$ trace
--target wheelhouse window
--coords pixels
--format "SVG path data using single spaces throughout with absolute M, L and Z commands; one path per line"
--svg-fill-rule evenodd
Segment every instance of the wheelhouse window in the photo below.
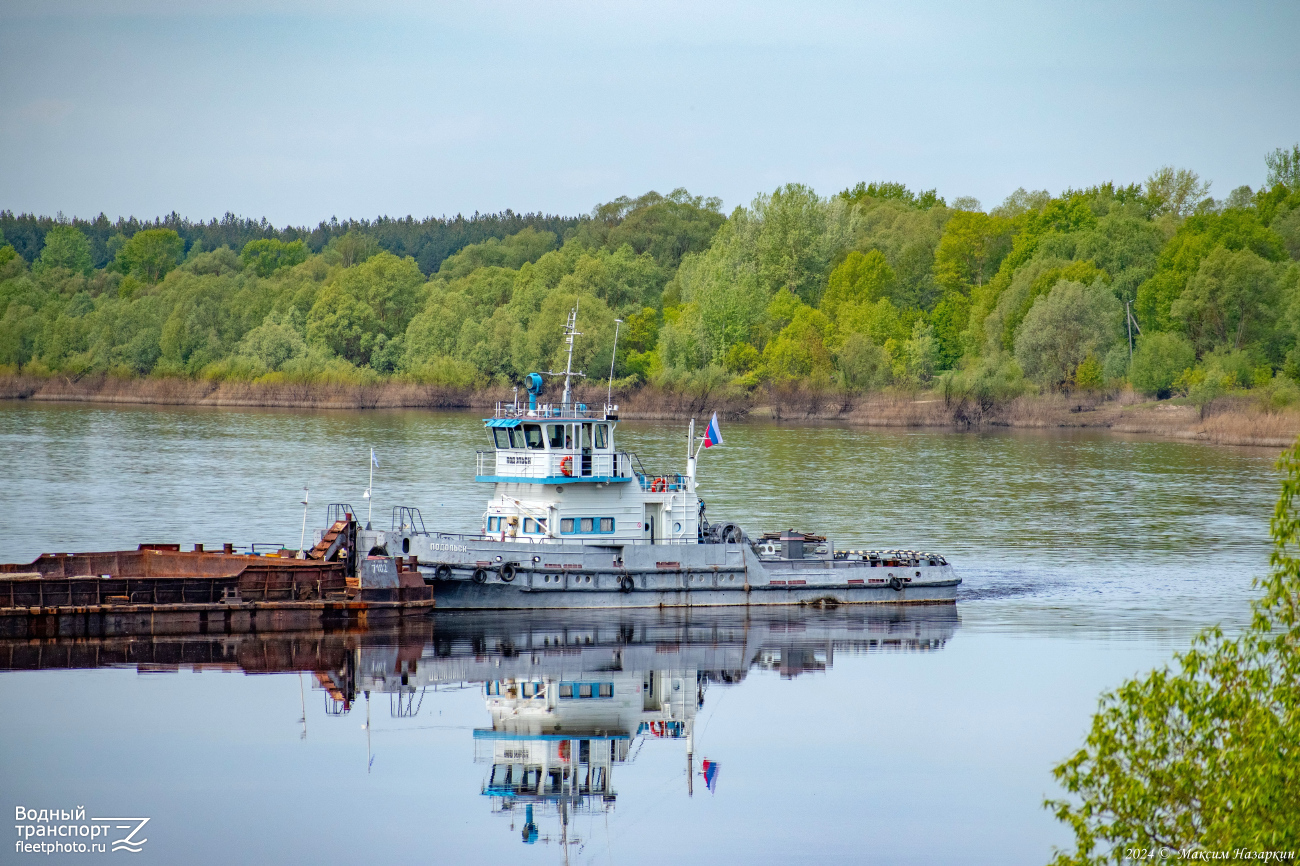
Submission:
M 537 424 L 525 424 L 523 429 L 526 446 L 531 449 L 540 449 L 544 448 L 542 429 L 541 425 Z
M 547 437 L 549 448 L 558 450 L 563 449 L 566 429 L 565 425 L 553 424 L 547 424 L 546 429 Z
M 509 428 L 511 447 L 521 449 L 526 447 L 525 442 L 524 434 L 521 428 L 517 427 Z
M 597 424 L 595 427 L 595 433 L 594 438 L 595 444 L 595 448 L 600 449 L 604 449 L 609 447 L 608 434 L 608 425 L 604 424 Z
M 493 428 L 492 431 L 496 447 L 500 449 L 506 449 L 510 447 L 509 434 L 505 428 Z
M 616 519 L 611 517 L 582 517 L 578 518 L 561 518 L 561 533 L 565 534 L 580 533 L 596 533 L 609 534 L 614 532 L 616 527 Z M 539 521 L 543 527 L 541 531 L 545 531 L 544 521 Z

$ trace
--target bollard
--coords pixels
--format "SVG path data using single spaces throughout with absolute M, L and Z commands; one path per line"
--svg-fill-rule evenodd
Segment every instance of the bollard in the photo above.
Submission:
M 234 553 L 234 547 L 233 543 L 223 543 L 223 553 L 229 555 Z
M 194 552 L 199 553 L 204 553 L 204 545 L 201 543 L 194 543 Z

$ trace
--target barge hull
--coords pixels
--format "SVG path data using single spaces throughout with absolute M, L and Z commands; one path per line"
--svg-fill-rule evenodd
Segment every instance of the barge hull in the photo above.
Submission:
M 213 634 L 253 634 L 323 628 L 362 628 L 411 616 L 425 616 L 433 609 L 434 600 L 404 601 L 337 601 L 246 603 L 241 604 L 113 605 L 0 608 L 0 638 L 96 637 Z

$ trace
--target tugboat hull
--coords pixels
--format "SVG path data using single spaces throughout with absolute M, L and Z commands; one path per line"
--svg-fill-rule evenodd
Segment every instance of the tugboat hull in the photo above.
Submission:
M 654 589 L 629 591 L 568 589 L 548 590 L 501 584 L 478 584 L 471 581 L 447 581 L 434 584 L 435 607 L 442 610 L 638 608 L 723 606 L 890 604 L 954 604 L 960 578 L 908 585 L 897 591 L 885 586 L 752 586 L 748 589 Z

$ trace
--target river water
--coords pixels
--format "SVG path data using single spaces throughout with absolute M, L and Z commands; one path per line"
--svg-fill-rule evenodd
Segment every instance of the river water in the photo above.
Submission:
M 1267 524 L 1276 495 L 1275 452 L 1082 433 L 959 433 L 737 423 L 724 426 L 725 446 L 703 454 L 699 473 L 710 520 L 735 519 L 752 532 L 791 527 L 830 535 L 837 547 L 902 546 L 944 553 L 965 581 L 956 608 L 655 612 L 631 614 L 438 615 L 400 630 L 365 633 L 9 645 L 0 656 L 0 809 L 86 806 L 88 816 L 147 816 L 139 863 L 323 862 L 360 856 L 390 862 L 656 863 L 734 858 L 736 862 L 1041 863 L 1070 838 L 1041 805 L 1059 793 L 1050 770 L 1080 744 L 1101 692 L 1166 661 L 1206 624 L 1238 630 L 1248 618 L 1252 579 L 1267 567 Z M 310 486 L 309 537 L 330 502 L 352 502 L 364 516 L 369 448 L 377 453 L 373 523 L 387 525 L 392 505 L 417 505 L 430 528 L 477 531 L 488 490 L 474 482 L 474 450 L 488 446 L 478 416 L 464 413 L 228 411 L 0 403 L 0 561 L 25 562 L 44 552 L 131 549 L 141 542 L 299 544 L 304 486 Z M 593 691 L 532 735 L 520 734 L 507 697 L 490 694 L 513 679 Z M 685 425 L 625 421 L 616 443 L 665 473 L 685 463 Z M 4 863 L 52 859 L 0 846 Z

